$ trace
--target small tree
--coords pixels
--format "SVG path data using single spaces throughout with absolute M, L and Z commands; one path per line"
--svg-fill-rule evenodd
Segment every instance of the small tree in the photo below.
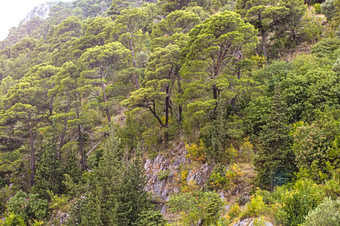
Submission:
M 275 185 L 281 185 L 289 181 L 295 169 L 294 160 L 294 154 L 290 148 L 291 138 L 289 135 L 288 120 L 285 112 L 285 105 L 281 98 L 279 85 L 277 87 L 272 102 L 271 112 L 268 117 L 267 124 L 263 126 L 258 138 L 259 149 L 254 163 L 258 173 L 257 178 L 259 186 L 272 190 Z

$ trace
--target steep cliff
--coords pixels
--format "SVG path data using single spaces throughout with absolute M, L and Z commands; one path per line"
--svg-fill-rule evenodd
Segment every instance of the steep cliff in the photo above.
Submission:
M 33 8 L 25 17 L 22 21 L 22 23 L 26 23 L 33 19 L 33 18 L 38 17 L 43 20 L 48 18 L 49 17 L 50 9 L 52 3 L 44 3 L 40 5 Z

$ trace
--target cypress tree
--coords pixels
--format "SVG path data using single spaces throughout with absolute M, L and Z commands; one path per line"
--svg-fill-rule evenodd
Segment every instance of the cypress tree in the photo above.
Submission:
M 134 157 L 134 158 L 125 164 L 125 172 L 122 179 L 122 185 L 120 189 L 119 200 L 119 207 L 118 211 L 119 219 L 119 225 L 135 225 L 139 219 L 139 215 L 144 211 L 150 210 L 151 206 L 150 202 L 148 198 L 148 193 L 144 190 L 146 183 L 146 179 L 142 163 L 141 154 L 138 149 Z
M 286 104 L 281 100 L 280 87 L 277 85 L 272 101 L 271 112 L 268 118 L 267 124 L 263 126 L 258 138 L 258 144 L 259 148 L 254 163 L 258 174 L 257 177 L 257 181 L 260 187 L 272 190 L 275 185 L 281 185 L 289 181 L 295 169 L 293 152 L 290 147 L 291 142 L 291 138 L 289 134 L 288 119 L 286 115 Z

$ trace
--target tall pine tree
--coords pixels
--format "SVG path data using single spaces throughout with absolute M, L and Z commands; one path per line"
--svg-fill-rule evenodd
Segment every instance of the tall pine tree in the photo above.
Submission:
M 271 112 L 268 118 L 267 124 L 263 126 L 258 138 L 259 149 L 254 163 L 258 174 L 257 179 L 260 187 L 272 190 L 277 185 L 281 185 L 288 182 L 295 170 L 294 159 L 294 154 L 290 148 L 291 138 L 289 134 L 288 119 L 286 115 L 286 108 L 285 103 L 281 100 L 280 87 L 277 85 L 272 101 Z

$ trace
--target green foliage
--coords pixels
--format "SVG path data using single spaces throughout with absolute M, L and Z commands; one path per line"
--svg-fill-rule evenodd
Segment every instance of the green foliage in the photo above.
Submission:
M 138 223 L 136 224 L 143 226 L 162 226 L 166 225 L 166 221 L 163 217 L 163 216 L 159 211 L 149 210 L 148 211 L 144 211 L 140 213 Z
M 182 222 L 187 225 L 196 224 L 201 220 L 205 225 L 216 224 L 223 206 L 223 202 L 220 198 L 216 192 L 212 192 L 195 191 L 191 193 L 179 193 L 181 194 L 171 196 L 168 204 L 170 208 L 171 212 L 178 213 L 182 213 Z
M 321 224 L 328 225 L 339 225 L 340 223 L 340 218 L 339 214 L 340 208 L 340 201 L 339 199 L 335 200 L 335 201 L 329 198 L 325 198 L 317 207 L 308 213 L 308 214 L 305 218 L 306 220 L 304 224 L 301 225 L 305 225 L 316 226 Z
M 161 180 L 168 179 L 166 178 L 170 175 L 170 171 L 168 168 L 167 170 L 163 170 L 158 172 L 157 177 L 160 181 Z
M 327 209 L 324 214 L 331 214 L 333 206 L 329 200 L 312 212 L 326 196 L 336 200 L 340 195 L 339 169 L 340 159 L 340 111 L 339 42 L 340 0 L 200 0 L 196 1 L 188 0 L 77 0 L 70 3 L 48 3 L 50 7 L 49 17 L 43 20 L 37 17 L 10 30 L 10 35 L 0 45 L 0 215 L 5 218 L 0 224 L 11 225 L 29 225 L 56 224 L 61 213 L 70 213 L 69 225 L 165 225 L 165 220 L 151 203 L 158 205 L 160 200 L 149 197 L 143 166 L 144 158 L 155 156 L 161 151 L 167 152 L 185 142 L 190 165 L 199 168 L 201 164 L 217 164 L 202 189 L 215 190 L 223 189 L 225 193 L 248 190 L 248 179 L 253 177 L 253 163 L 257 172 L 257 185 L 267 190 L 258 190 L 242 212 L 236 205 L 225 218 L 221 216 L 223 203 L 215 192 L 205 192 L 192 182 L 188 184 L 189 166 L 180 169 L 178 183 L 184 185 L 182 191 L 170 198 L 169 207 L 176 213 L 181 213 L 181 224 L 226 225 L 231 224 L 229 217 L 255 217 L 254 224 L 264 224 L 263 219 L 276 219 L 277 224 L 290 225 L 302 224 L 308 212 L 315 222 L 322 209 Z M 165 169 L 157 175 L 159 180 L 166 180 L 171 173 Z M 308 51 L 312 42 L 311 54 L 300 54 Z M 116 131 L 110 130 L 113 123 Z
M 61 211 L 63 212 L 67 210 L 68 202 L 69 202 L 69 198 L 63 194 L 60 196 L 53 194 L 54 193 L 50 191 L 49 193 L 51 200 L 51 202 L 49 208 L 53 210 L 53 211 L 58 210 L 56 211 Z
M 321 4 L 317 3 L 315 5 L 314 3 L 315 12 L 318 14 L 322 13 L 321 12 Z
M 16 221 L 21 222 L 20 218 L 26 222 L 31 222 L 35 219 L 40 220 L 46 217 L 47 215 L 47 210 L 48 204 L 47 200 L 40 199 L 38 194 L 31 194 L 28 196 L 25 192 L 19 191 L 7 202 L 7 206 L 8 206 L 7 210 L 9 214 L 9 215 L 14 214 L 19 217 L 15 217 Z
M 229 216 L 231 220 L 237 217 L 239 217 L 237 216 L 241 213 L 240 206 L 237 204 L 235 204 L 231 206 L 229 212 L 228 211 L 228 216 Z
M 322 20 L 312 11 L 307 11 L 307 12 L 302 19 L 301 26 L 302 24 L 303 28 L 301 32 L 302 34 L 302 38 L 307 41 L 311 43 L 315 43 L 320 40 L 323 30 L 322 24 Z
M 327 168 L 326 163 L 328 160 L 329 144 L 325 135 L 319 127 L 318 125 L 314 124 L 309 125 L 302 123 L 302 125 L 296 128 L 293 136 L 294 138 L 293 146 L 292 146 L 295 153 L 295 158 L 296 164 L 298 168 L 305 168 L 314 171 L 315 173 L 311 175 L 312 178 L 320 180 L 323 176 L 322 173 L 327 172 Z
M 321 9 L 323 14 L 326 16 L 327 20 L 331 21 L 331 19 L 335 16 L 337 11 L 335 10 L 337 10 L 335 6 L 335 4 L 337 0 L 327 0 L 322 4 L 321 5 Z
M 281 99 L 279 86 L 277 86 L 272 102 L 271 112 L 268 117 L 267 124 L 262 127 L 262 131 L 259 133 L 258 142 L 260 148 L 254 161 L 255 166 L 258 173 L 257 177 L 258 185 L 263 188 L 273 189 L 275 185 L 281 185 L 289 182 L 292 177 L 295 170 L 294 159 L 294 154 L 290 148 L 291 138 L 289 135 L 289 129 L 287 125 L 287 118 L 285 110 L 285 104 Z
M 209 178 L 207 182 L 208 187 L 213 190 L 225 189 L 229 189 L 234 187 L 234 185 L 241 181 L 239 179 L 243 174 L 240 169 L 236 164 L 231 165 L 227 168 L 221 164 L 217 164 L 214 168 L 214 169 Z
M 103 154 L 98 165 L 88 179 L 87 189 L 85 197 L 81 197 L 73 208 L 75 210 L 69 222 L 73 224 L 79 223 L 84 224 L 93 224 L 127 225 L 136 223 L 139 218 L 139 214 L 143 211 L 149 210 L 150 206 L 147 193 L 144 189 L 145 183 L 145 179 L 142 167 L 139 152 L 134 156 L 125 156 L 121 146 L 120 139 L 111 135 L 107 139 L 103 145 Z M 125 159 L 131 158 L 130 161 Z
M 246 209 L 244 213 L 242 213 L 242 217 L 255 217 L 257 218 L 266 213 L 267 213 L 268 209 L 268 207 L 263 200 L 263 196 L 262 198 L 261 195 L 256 195 L 252 197 L 250 203 L 247 204 Z
M 285 189 L 280 191 L 281 195 L 280 200 L 281 205 L 276 215 L 279 222 L 285 225 L 298 225 L 304 222 L 304 218 L 310 210 L 314 209 L 319 203 L 321 203 L 325 195 L 320 186 L 315 184 L 313 181 L 306 179 L 302 179 L 295 182 L 294 186 L 290 189 Z
M 337 38 L 325 38 L 316 44 L 312 47 L 311 52 L 320 58 L 323 57 L 327 57 L 333 60 L 335 60 L 336 59 L 339 52 L 337 51 L 339 48 L 340 44 L 340 40 Z
M 24 219 L 21 217 L 12 213 L 8 213 L 10 214 L 5 215 L 5 219 L 0 224 L 4 226 L 24 226 L 26 225 Z

